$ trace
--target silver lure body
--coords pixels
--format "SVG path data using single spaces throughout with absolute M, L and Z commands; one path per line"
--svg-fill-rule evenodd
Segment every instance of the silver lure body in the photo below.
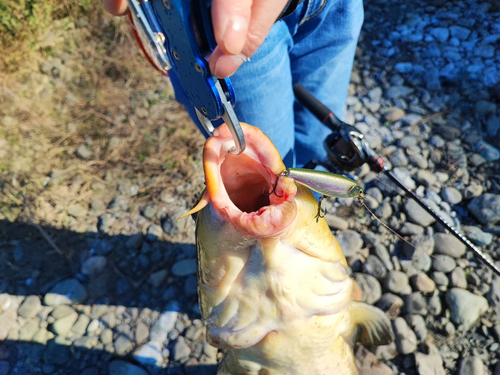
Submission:
M 350 198 L 359 197 L 363 192 L 363 188 L 354 181 L 346 177 L 327 172 L 305 169 L 291 168 L 287 168 L 283 173 L 284 176 L 291 178 L 296 182 L 322 195 L 340 198 Z

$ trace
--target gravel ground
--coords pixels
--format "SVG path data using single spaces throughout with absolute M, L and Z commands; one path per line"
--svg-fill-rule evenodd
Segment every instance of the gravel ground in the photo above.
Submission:
M 194 220 L 175 221 L 176 217 L 191 207 L 202 183 L 200 156 L 193 159 L 197 169 L 188 181 L 180 177 L 175 190 L 162 190 L 154 200 L 138 203 L 135 199 L 152 176 L 118 176 L 109 171 L 104 183 L 91 183 L 86 200 L 66 204 L 64 230 L 1 220 L 0 293 L 0 374 L 71 374 L 94 375 L 215 374 L 219 352 L 204 341 L 205 332 L 197 304 Z M 500 173 L 500 105 L 500 9 L 497 2 L 459 1 L 429 1 L 421 3 L 367 0 L 364 28 L 351 81 L 345 120 L 363 132 L 371 146 L 382 154 L 397 175 L 442 216 L 454 224 L 500 266 Z M 373 350 L 376 356 L 359 346 L 356 350 L 363 373 L 376 374 L 452 374 L 465 375 L 500 374 L 500 280 L 414 202 L 403 198 L 389 181 L 363 167 L 354 174 L 365 186 L 367 205 L 388 225 L 406 238 L 413 246 L 398 239 L 353 200 L 326 200 L 327 220 L 345 252 L 353 274 L 363 290 L 365 300 L 387 311 L 393 320 L 396 342 Z M 80 159 L 89 158 L 92 150 L 84 143 L 74 151 Z M 140 107 L 135 111 L 141 119 L 159 115 L 151 109 Z M 53 68 L 45 66 L 43 74 L 53 75 Z M 79 190 L 81 183 L 68 187 Z M 3 116 L 4 125 L 12 118 Z

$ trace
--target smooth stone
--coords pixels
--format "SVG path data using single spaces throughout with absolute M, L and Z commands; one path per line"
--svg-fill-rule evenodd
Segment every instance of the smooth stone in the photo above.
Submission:
M 135 341 L 139 344 L 140 344 L 146 341 L 149 336 L 149 330 L 148 326 L 141 321 L 140 320 L 137 324 L 135 332 Z
M 158 343 L 153 341 L 143 345 L 139 347 L 132 353 L 132 357 L 138 362 L 144 365 L 154 365 L 158 366 L 162 364 L 163 360 L 162 351 L 161 353 L 162 346 Z
M 426 293 L 430 293 L 434 291 L 436 287 L 436 286 L 435 282 L 424 273 L 420 272 L 413 279 L 413 284 L 415 289 L 421 292 Z
M 48 306 L 55 306 L 65 304 L 67 305 L 81 303 L 86 300 L 87 296 L 87 292 L 84 286 L 76 279 L 71 278 L 62 281 L 58 283 L 45 295 L 44 300 L 44 304 Z
M 467 206 L 470 213 L 479 221 L 483 224 L 493 224 L 500 221 L 500 195 L 494 194 L 486 193 L 474 199 Z
M 54 334 L 58 336 L 64 337 L 68 336 L 74 324 L 78 318 L 78 313 L 74 310 L 59 318 L 52 324 L 51 329 Z
M 466 248 L 464 244 L 458 239 L 454 236 L 450 234 L 441 233 L 437 233 L 434 235 L 435 243 L 435 253 L 440 254 L 446 255 L 450 256 L 454 258 L 460 258 L 466 253 Z
M 461 360 L 457 374 L 458 375 L 486 375 L 485 367 L 480 357 L 474 356 L 469 356 L 471 357 L 466 357 Z
M 393 327 L 395 335 L 395 340 L 397 348 L 400 354 L 406 355 L 415 352 L 417 348 L 417 338 L 415 334 L 404 319 L 398 316 L 393 322 Z
M 150 340 L 160 342 L 158 343 L 163 343 L 166 341 L 168 333 L 174 329 L 176 321 L 178 316 L 179 306 L 176 302 L 168 304 L 166 311 L 164 311 L 153 325 L 150 332 Z
M 469 240 L 478 246 L 486 246 L 491 244 L 493 240 L 493 234 L 482 231 L 479 227 L 471 226 L 462 226 L 461 228 L 463 232 Z
M 402 149 L 398 149 L 390 155 L 390 160 L 391 164 L 395 167 L 402 167 L 407 166 L 409 162 L 407 157 Z
M 377 256 L 373 255 L 369 255 L 363 265 L 363 270 L 364 272 L 377 278 L 377 279 L 381 279 L 385 278 L 387 274 L 387 270 L 383 263 Z
M 445 273 L 437 271 L 431 274 L 431 277 L 438 287 L 439 286 L 443 286 L 447 287 L 449 284 L 449 280 Z
M 427 302 L 424 297 L 420 292 L 415 292 L 408 295 L 404 296 L 405 311 L 409 314 L 416 314 L 425 316 L 428 312 L 427 307 Z
M 400 108 L 396 107 L 392 107 L 385 113 L 384 117 L 386 121 L 393 122 L 399 121 L 401 119 L 405 116 L 405 111 Z
M 412 199 L 408 199 L 404 205 L 404 209 L 409 221 L 422 226 L 426 227 L 430 225 L 435 222 L 435 219 L 421 207 Z
M 391 293 L 384 293 L 376 305 L 378 307 L 388 314 L 392 319 L 398 316 L 402 307 L 403 307 L 404 303 L 403 299 L 396 295 Z
M 351 257 L 357 254 L 361 249 L 363 245 L 363 240 L 361 236 L 358 232 L 351 230 L 345 230 L 337 234 L 337 239 L 343 252 L 346 257 Z
M 446 301 L 449 307 L 451 313 L 451 317 L 454 322 L 459 325 L 464 325 L 466 329 L 467 329 L 478 320 L 482 313 L 488 309 L 488 301 L 484 297 L 473 294 L 466 290 L 455 288 L 449 289 L 446 294 Z
M 431 172 L 427 170 L 424 170 L 420 169 L 415 176 L 416 180 L 423 185 L 428 187 L 434 185 L 437 181 L 437 177 Z
M 111 329 L 107 328 L 103 330 L 99 337 L 100 341 L 105 345 L 111 344 L 113 341 L 113 332 Z
M 149 375 L 147 371 L 138 366 L 132 364 L 121 360 L 116 360 L 111 362 L 109 366 L 109 375 Z
M 382 294 L 382 289 L 379 283 L 376 278 L 370 275 L 361 273 L 354 273 L 353 276 L 355 280 L 358 284 L 361 289 L 362 293 L 362 298 L 363 302 L 370 304 L 374 304 L 381 298 Z
M 36 319 L 31 318 L 26 320 L 19 333 L 19 340 L 24 341 L 31 341 L 35 335 L 38 331 L 40 322 Z
M 422 226 L 408 222 L 405 222 L 399 229 L 399 233 L 403 235 L 420 235 L 424 233 L 424 229 Z
M 173 359 L 176 361 L 189 357 L 191 353 L 191 349 L 190 348 L 185 341 L 185 339 L 181 336 L 176 340 L 178 341 L 174 344 L 173 351 Z
M 84 262 L 81 269 L 83 274 L 88 276 L 93 277 L 99 274 L 105 267 L 107 263 L 107 261 L 106 257 L 99 255 L 95 256 L 93 256 L 84 261 Z
M 416 335 L 418 340 L 422 342 L 424 341 L 426 337 L 428 332 L 426 326 L 425 320 L 424 319 L 421 315 L 409 314 L 404 317 L 405 319 Z
M 178 261 L 173 265 L 172 270 L 172 274 L 176 276 L 185 276 L 189 275 L 196 274 L 197 268 L 197 264 L 195 259 L 185 259 Z
M 42 308 L 41 302 L 39 297 L 34 295 L 30 295 L 32 296 L 27 296 L 18 309 L 18 315 L 24 318 L 34 318 Z
M 456 261 L 451 257 L 447 255 L 443 255 L 439 254 L 433 256 L 433 263 L 432 268 L 436 271 L 447 273 L 451 272 L 456 266 Z
M 396 294 L 400 294 L 410 288 L 409 279 L 406 273 L 399 271 L 390 271 L 385 281 L 385 285 L 387 289 L 391 292 Z
M 77 320 L 73 326 L 71 331 L 80 336 L 84 335 L 90 322 L 90 318 L 86 315 L 84 314 L 80 314 Z
M 403 98 L 413 93 L 414 89 L 406 86 L 401 85 L 399 86 L 392 86 L 387 90 L 386 90 L 385 94 L 387 98 L 392 99 Z
M 429 298 L 428 299 L 427 304 L 427 308 L 429 313 L 434 316 L 438 316 L 441 314 L 442 310 L 442 306 L 441 299 L 439 295 L 440 294 L 436 292 Z
M 425 354 L 420 352 L 415 353 L 415 361 L 417 369 L 419 375 L 446 375 L 446 372 L 443 366 L 443 360 L 437 348 L 434 344 L 429 344 L 429 353 Z
M 467 289 L 467 281 L 465 272 L 462 268 L 458 267 L 457 267 L 451 272 L 450 277 L 450 283 L 451 287 L 454 287 L 463 289 Z
M 442 198 L 451 205 L 459 204 L 462 200 L 462 195 L 459 190 L 453 187 L 447 187 L 442 190 L 441 195 Z
M 114 343 L 115 352 L 119 355 L 123 355 L 130 351 L 134 346 L 134 342 L 130 340 L 130 338 L 123 334 L 118 336 Z

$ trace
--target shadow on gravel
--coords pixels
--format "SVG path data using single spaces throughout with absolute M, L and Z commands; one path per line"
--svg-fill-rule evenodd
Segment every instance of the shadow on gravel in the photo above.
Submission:
M 102 350 L 83 348 L 58 344 L 53 340 L 44 345 L 30 342 L 6 340 L 0 343 L 0 364 L 7 361 L 10 369 L 16 368 L 16 372 L 10 372 L 25 375 L 51 374 L 78 375 L 95 375 L 99 374 L 122 375 L 146 375 L 150 374 L 173 375 L 216 375 L 217 365 L 205 365 L 201 364 L 193 365 L 174 365 L 166 368 L 150 367 L 146 371 L 142 365 L 134 364 L 130 360 Z M 9 368 L 5 373 L 6 366 L 0 365 L 1 374 L 9 374 Z M 20 357 L 24 360 L 19 361 Z
M 164 374 L 216 374 L 216 365 L 202 365 L 192 359 L 203 356 L 203 336 L 197 302 L 196 265 L 196 248 L 191 244 L 170 242 L 140 234 L 129 236 L 122 235 L 112 236 L 101 233 L 79 233 L 16 222 L 0 221 L 0 374 L 66 374 L 70 375 L 127 374 L 131 375 Z M 187 342 L 191 349 L 184 357 L 176 358 L 174 343 L 177 336 L 187 334 L 188 328 L 196 328 Z M 161 343 L 170 342 L 164 348 L 160 344 L 154 353 L 146 352 L 145 358 L 130 353 L 151 339 Z M 56 326 L 55 322 L 65 320 L 55 313 L 60 307 L 69 308 L 74 317 L 68 328 Z M 39 301 L 21 313 L 18 306 L 28 295 Z M 170 361 L 167 368 L 155 366 L 170 354 Z M 103 340 L 100 332 L 109 331 L 110 338 Z M 139 327 L 142 323 L 144 332 L 139 339 Z M 136 359 L 140 359 L 141 367 L 135 367 Z M 79 319 L 85 322 L 77 329 Z M 88 259 L 101 260 L 89 263 Z

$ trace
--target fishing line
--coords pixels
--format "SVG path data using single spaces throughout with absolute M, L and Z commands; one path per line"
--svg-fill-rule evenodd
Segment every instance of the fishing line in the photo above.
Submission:
M 380 219 L 370 210 L 366 204 L 362 195 L 358 195 L 358 200 L 363 207 L 380 223 L 387 229 L 393 233 L 400 239 L 409 245 L 413 248 L 416 248 L 413 244 L 409 242 L 405 239 L 399 234 Z

